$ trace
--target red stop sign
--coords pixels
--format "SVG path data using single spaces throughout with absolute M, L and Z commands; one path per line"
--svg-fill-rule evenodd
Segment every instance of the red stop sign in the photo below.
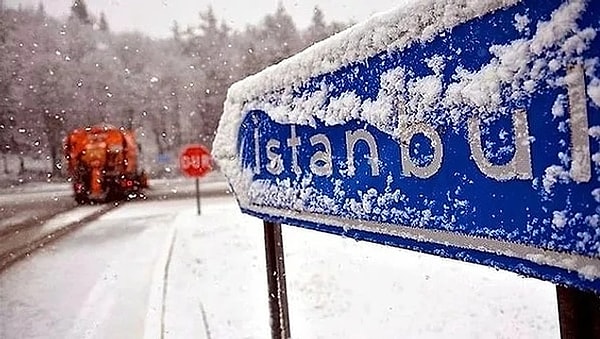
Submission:
M 189 145 L 184 148 L 180 156 L 180 168 L 183 173 L 188 176 L 193 177 L 200 177 L 212 170 L 211 157 L 209 151 L 202 145 L 196 144 L 192 144 L 194 145 Z

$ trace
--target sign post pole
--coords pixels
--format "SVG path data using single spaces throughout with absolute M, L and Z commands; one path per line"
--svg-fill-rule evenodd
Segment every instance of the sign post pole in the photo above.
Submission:
M 201 208 L 200 197 L 199 182 L 199 178 L 196 178 L 195 181 L 196 194 L 197 204 L 197 214 L 200 215 L 201 215 Z
M 560 329 L 562 339 L 571 339 L 600 338 L 600 297 L 594 293 L 581 291 L 575 288 L 557 285 L 557 293 L 559 317 Z
M 268 285 L 268 293 L 271 324 L 272 339 L 287 339 L 291 337 L 289 326 L 289 314 L 288 309 L 283 246 L 281 232 L 281 224 L 264 221 L 264 231 L 266 258 L 266 266 Z

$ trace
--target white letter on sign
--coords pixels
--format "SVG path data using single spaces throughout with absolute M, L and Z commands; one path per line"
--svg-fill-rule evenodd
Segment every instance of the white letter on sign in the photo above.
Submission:
M 585 80 L 582 65 L 578 64 L 568 69 L 566 78 L 569 100 L 569 119 L 571 134 L 571 156 L 572 160 L 571 164 L 570 175 L 574 181 L 579 183 L 588 182 L 591 178 L 591 168 L 587 110 L 585 92 Z
M 199 169 L 201 166 L 201 156 L 199 155 L 192 155 L 191 158 L 191 167 L 195 169 Z
M 331 150 L 331 145 L 329 139 L 323 134 L 318 134 L 313 136 L 309 139 L 312 146 L 318 144 L 322 144 L 326 150 L 322 151 L 315 152 L 310 161 L 310 168 L 313 173 L 318 176 L 329 176 L 332 174 L 333 170 Z
M 443 145 L 440 136 L 434 128 L 424 123 L 419 123 L 408 127 L 407 133 L 403 133 L 400 145 L 402 162 L 402 170 L 404 175 L 408 177 L 413 175 L 419 178 L 425 179 L 430 177 L 437 173 L 441 167 L 443 156 Z M 434 151 L 434 157 L 430 164 L 423 166 L 419 166 L 415 165 L 410 157 L 410 142 L 415 134 L 422 134 L 431 141 L 431 146 Z
M 348 176 L 354 176 L 356 168 L 354 162 L 354 148 L 356 144 L 359 140 L 363 140 L 368 144 L 370 153 L 368 158 L 371 166 L 371 176 L 379 176 L 379 161 L 377 145 L 373 136 L 368 131 L 364 129 L 353 131 L 346 131 L 347 160 L 348 172 Z
M 267 171 L 274 175 L 279 175 L 283 170 L 283 161 L 281 155 L 273 151 L 273 149 L 279 149 L 281 143 L 277 140 L 271 139 L 267 142 L 266 148 L 267 158 L 269 159 L 269 163 L 267 165 Z
M 183 169 L 188 169 L 190 167 L 190 163 L 189 156 L 185 155 L 183 155 L 181 159 L 181 165 Z
M 525 180 L 533 178 L 531 163 L 529 137 L 527 115 L 526 111 L 521 109 L 516 111 L 513 115 L 513 125 L 515 135 L 514 142 L 515 151 L 512 160 L 506 164 L 502 165 L 492 164 L 485 156 L 482 146 L 480 124 L 480 120 L 474 116 L 468 119 L 468 134 L 469 144 L 472 156 L 477 166 L 484 175 L 501 181 L 510 180 L 515 178 Z
M 298 164 L 298 152 L 297 147 L 300 146 L 301 142 L 300 143 L 300 138 L 296 136 L 296 130 L 295 125 L 291 125 L 291 132 L 290 130 L 291 135 L 289 139 L 287 139 L 287 146 L 291 147 L 292 149 L 292 171 L 298 175 L 301 174 L 301 170 L 299 165 Z
M 256 174 L 260 174 L 260 168 L 261 162 L 260 157 L 259 144 L 260 146 L 259 132 L 258 128 L 254 128 L 254 138 L 255 158 L 255 164 L 254 173 Z M 257 124 L 258 120 L 256 116 L 253 116 L 254 123 Z

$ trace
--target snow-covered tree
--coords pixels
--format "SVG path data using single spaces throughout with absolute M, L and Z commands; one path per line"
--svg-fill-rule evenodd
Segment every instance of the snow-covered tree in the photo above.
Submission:
M 292 55 L 302 49 L 303 46 L 300 35 L 293 20 L 281 2 L 280 1 L 275 14 L 267 15 L 263 21 L 262 28 L 260 32 L 260 40 L 263 44 L 262 48 L 264 53 L 263 57 L 269 61 L 269 64 L 276 63 Z
M 24 165 L 23 154 L 40 151 L 43 147 L 39 141 L 43 133 L 42 123 L 40 115 L 30 114 L 25 107 L 24 95 L 28 89 L 25 83 L 29 80 L 29 75 L 32 68 L 39 64 L 37 60 L 44 57 L 46 50 L 38 41 L 40 36 L 45 19 L 35 14 L 25 11 L 18 11 L 9 10 L 1 12 L 0 25 L 0 49 L 3 56 L 0 60 L 0 91 L 1 95 L 0 108 L 0 141 L 4 155 L 11 154 L 21 157 L 22 169 Z
M 103 31 L 104 32 L 108 32 L 109 30 L 109 26 L 107 21 L 104 12 L 101 12 L 100 19 L 98 24 L 99 30 Z
M 72 16 L 80 20 L 81 23 L 86 24 L 91 24 L 92 22 L 87 10 L 87 7 L 84 1 L 85 0 L 75 0 L 71 8 Z
M 316 5 L 313 10 L 313 14 L 310 25 L 306 31 L 305 38 L 309 44 L 319 41 L 329 36 L 329 31 L 326 23 L 324 18 L 324 14 L 322 10 Z
M 37 11 L 37 15 L 42 18 L 46 16 L 45 8 L 42 2 L 39 2 L 38 4 Z
M 174 21 L 172 38 L 155 41 L 140 33 L 116 34 L 108 30 L 107 19 L 103 13 L 95 28 L 83 0 L 74 1 L 71 15 L 64 23 L 45 14 L 43 6 L 16 10 L 5 8 L 0 0 L 0 115 L 0 152 L 5 156 L 39 155 L 50 158 L 56 173 L 59 169 L 63 136 L 71 129 L 101 122 L 138 129 L 146 136 L 140 140 L 151 143 L 148 148 L 158 153 L 175 152 L 183 143 L 198 142 L 210 144 L 219 121 L 227 90 L 232 83 L 283 59 L 304 48 L 314 40 L 332 33 L 341 27 L 336 24 L 326 24 L 321 10 L 315 10 L 312 24 L 306 32 L 299 31 L 281 2 L 275 12 L 266 16 L 258 25 L 248 27 L 242 31 L 234 31 L 218 18 L 211 7 L 200 13 L 198 23 L 183 30 Z
M 232 75 L 235 71 L 235 64 L 233 48 L 230 43 L 231 35 L 231 29 L 223 22 L 219 22 L 210 6 L 206 11 L 200 13 L 200 20 L 199 24 L 186 30 L 181 43 L 183 55 L 191 57 L 193 61 L 192 67 L 203 73 L 201 78 L 203 82 L 195 84 L 193 91 L 197 91 L 195 117 L 200 121 L 197 138 L 199 142 L 210 143 L 216 129 L 228 87 L 232 84 L 235 79 Z
M 172 25 L 171 27 L 172 37 L 175 42 L 180 43 L 181 41 L 181 30 L 178 21 L 174 20 Z
M 319 41 L 323 40 L 336 33 L 351 25 L 348 23 L 333 22 L 328 24 L 325 19 L 325 15 L 323 11 L 316 5 L 313 10 L 313 15 L 311 19 L 311 23 L 304 33 L 304 40 L 307 45 L 311 45 Z

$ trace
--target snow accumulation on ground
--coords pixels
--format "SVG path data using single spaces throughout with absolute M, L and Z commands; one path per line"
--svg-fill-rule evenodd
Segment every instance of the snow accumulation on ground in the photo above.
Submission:
M 374 338 L 511 338 L 559 338 L 555 287 L 549 283 L 486 267 L 341 237 L 290 226 L 282 226 L 292 339 L 337 338 L 353 339 Z M 203 214 L 198 217 L 192 200 L 167 203 L 168 209 L 180 211 L 173 222 L 177 224 L 176 239 L 170 264 L 165 321 L 167 338 L 219 338 L 269 338 L 270 334 L 262 220 L 241 214 L 232 198 L 203 200 Z M 158 203 L 152 210 L 157 213 L 161 208 Z
M 230 182 L 242 207 L 257 214 L 281 216 L 311 224 L 333 225 L 439 244 L 453 244 L 465 249 L 501 254 L 570 272 L 600 288 L 600 225 L 598 183 L 600 152 L 598 143 L 599 67 L 597 3 L 581 0 L 547 2 L 500 0 L 416 1 L 373 17 L 230 87 L 212 153 Z M 355 174 L 361 157 L 368 158 L 367 181 Z M 414 139 L 420 134 L 433 151 L 415 152 Z M 359 141 L 367 144 L 368 154 L 356 156 L 353 152 Z M 571 279 L 544 272 L 546 278 L 564 282 Z M 341 142 L 347 153 L 336 149 L 338 136 L 347 138 Z M 508 121 L 508 128 L 495 128 L 496 121 Z M 394 141 L 398 151 L 386 146 Z
M 261 220 L 241 213 L 233 197 L 202 199 L 202 214 L 197 216 L 195 199 L 133 202 L 112 211 L 67 237 L 38 251 L 28 259 L 14 265 L 0 277 L 0 338 L 135 338 L 262 339 L 270 337 L 263 225 Z M 558 310 L 554 285 L 500 270 L 284 225 L 282 229 L 291 333 L 294 339 L 437 338 L 507 338 L 559 338 Z

